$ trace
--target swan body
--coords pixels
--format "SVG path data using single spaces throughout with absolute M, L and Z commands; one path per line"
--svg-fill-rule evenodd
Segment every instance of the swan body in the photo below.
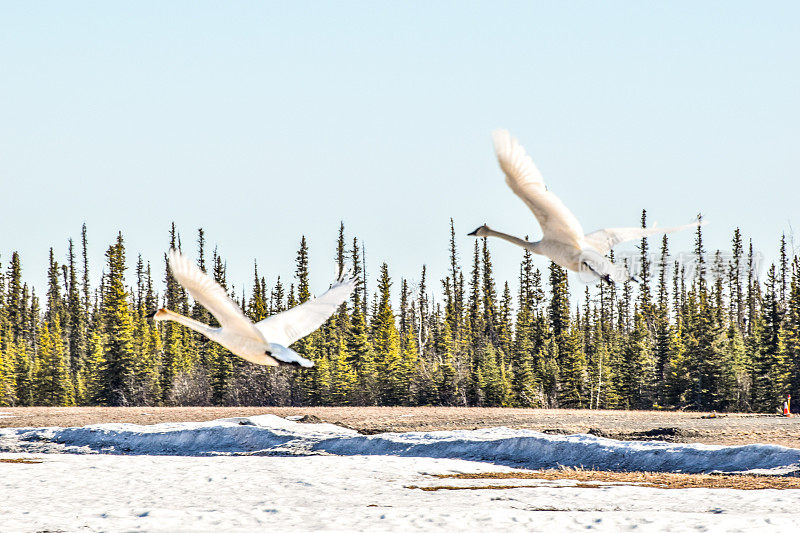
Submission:
M 169 266 L 172 274 L 194 299 L 209 311 L 221 325 L 216 328 L 166 309 L 160 309 L 152 316 L 155 321 L 170 320 L 181 324 L 218 343 L 236 355 L 252 363 L 271 366 L 290 365 L 313 367 L 314 363 L 287 347 L 319 328 L 349 297 L 355 287 L 356 280 L 342 277 L 319 297 L 255 323 L 245 316 L 241 309 L 227 294 L 224 288 L 178 251 L 171 249 L 168 255 Z
M 507 185 L 531 210 L 542 228 L 543 238 L 539 241 L 530 241 L 497 231 L 484 224 L 468 235 L 480 237 L 496 237 L 527 249 L 533 253 L 546 256 L 560 266 L 596 278 L 600 278 L 609 283 L 633 279 L 625 269 L 611 262 L 605 255 L 617 244 L 654 234 L 675 232 L 700 224 L 699 220 L 685 225 L 663 228 L 654 226 L 647 228 L 631 227 L 602 229 L 586 234 L 575 216 L 553 192 L 547 190 L 542 175 L 522 146 L 505 130 L 498 130 L 492 133 L 499 164 L 505 175 Z

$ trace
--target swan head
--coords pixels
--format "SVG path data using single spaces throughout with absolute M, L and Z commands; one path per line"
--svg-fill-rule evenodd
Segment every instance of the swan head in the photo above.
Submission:
M 156 321 L 160 321 L 167 320 L 168 318 L 168 312 L 166 309 L 162 308 L 151 314 L 147 317 Z
M 490 228 L 485 224 L 483 224 L 483 225 L 477 228 L 472 232 L 468 233 L 468 236 L 483 237 L 485 237 L 489 235 Z

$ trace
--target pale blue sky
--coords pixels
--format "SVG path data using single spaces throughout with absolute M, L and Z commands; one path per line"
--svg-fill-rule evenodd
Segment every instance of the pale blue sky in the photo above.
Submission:
M 82 221 L 88 223 L 95 282 L 105 249 L 120 228 L 126 236 L 131 263 L 139 250 L 161 270 L 169 223 L 175 220 L 187 243 L 201 225 L 226 258 L 233 283 L 250 283 L 253 258 L 270 281 L 290 274 L 301 233 L 310 241 L 313 290 L 327 287 L 339 220 L 366 242 L 371 284 L 380 262 L 388 260 L 393 275 L 416 278 L 423 262 L 438 279 L 447 267 L 448 217 L 454 217 L 465 264 L 473 241 L 464 235 L 485 221 L 499 230 L 539 237 L 538 225 L 523 204 L 507 190 L 493 155 L 490 130 L 504 126 L 520 139 L 538 164 L 550 186 L 578 216 L 587 232 L 602 226 L 636 225 L 643 207 L 661 224 L 684 223 L 700 210 L 708 217 L 707 244 L 728 249 L 732 229 L 738 225 L 768 255 L 773 255 L 779 235 L 797 221 L 800 120 L 800 8 L 796 2 L 716 2 L 281 2 L 135 2 L 5 2 L 0 8 L 0 257 L 5 267 L 11 249 L 22 252 L 26 277 L 42 287 L 48 247 L 63 257 L 68 236 L 78 237 Z M 515 280 L 521 251 L 505 242 L 491 243 L 499 279 Z M 675 250 L 689 250 L 692 238 L 689 234 L 674 237 Z

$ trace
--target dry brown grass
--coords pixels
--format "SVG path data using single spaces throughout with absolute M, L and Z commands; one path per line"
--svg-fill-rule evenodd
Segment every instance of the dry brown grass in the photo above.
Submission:
M 428 492 L 434 492 L 440 490 L 500 490 L 522 488 L 600 488 L 604 485 L 581 483 L 566 485 L 554 485 L 550 484 L 546 485 L 498 485 L 468 486 L 441 485 L 433 486 L 421 486 L 411 485 L 404 487 L 410 489 L 417 489 Z
M 36 464 L 41 463 L 44 461 L 34 459 L 22 458 L 16 458 L 12 459 L 8 458 L 0 458 L 0 463 L 23 464 Z
M 598 483 L 623 483 L 646 487 L 669 489 L 704 488 L 719 489 L 754 490 L 767 489 L 800 489 L 800 477 L 791 477 L 732 475 L 691 474 L 643 472 L 615 472 L 564 468 L 548 470 L 524 472 L 495 472 L 471 474 L 444 474 L 431 476 L 440 479 L 491 480 L 520 480 L 531 479 L 552 481 L 557 480 L 573 480 L 579 482 L 578 486 L 589 487 L 599 487 Z M 502 487 L 502 485 L 475 487 L 492 489 Z M 575 485 L 560 485 L 556 487 L 577 486 Z M 505 488 L 517 488 L 516 484 Z M 434 488 L 426 488 L 422 490 L 438 490 Z M 474 487 L 454 487 L 457 489 Z

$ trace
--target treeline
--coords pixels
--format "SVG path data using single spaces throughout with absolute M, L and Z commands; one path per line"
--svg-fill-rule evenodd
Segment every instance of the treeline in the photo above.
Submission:
M 349 268 L 359 281 L 351 299 L 320 329 L 292 347 L 317 363 L 313 369 L 269 368 L 248 363 L 172 321 L 157 325 L 146 317 L 161 306 L 213 324 L 208 311 L 190 300 L 163 263 L 152 267 L 139 256 L 133 272 L 126 272 L 126 251 L 122 234 L 106 249 L 104 274 L 94 285 L 89 277 L 86 226 L 82 229 L 79 252 L 71 239 L 62 264 L 50 251 L 47 291 L 39 294 L 23 280 L 21 258 L 15 251 L 0 268 L 0 405 L 426 405 L 725 410 L 775 412 L 786 393 L 800 394 L 800 259 L 787 251 L 786 239 L 781 237 L 779 262 L 770 266 L 763 283 L 758 277 L 752 242 L 745 247 L 738 228 L 733 234 L 730 251 L 706 254 L 701 227 L 696 232 L 694 254 L 681 259 L 670 258 L 668 237 L 664 236 L 653 258 L 647 238 L 640 242 L 638 256 L 623 260 L 636 262 L 641 284 L 589 285 L 571 304 L 566 270 L 551 263 L 544 272 L 536 268 L 531 254 L 523 250 L 517 283 L 496 283 L 487 239 L 475 240 L 468 268 L 462 268 L 451 220 L 448 271 L 435 281 L 423 266 L 414 286 L 407 280 L 392 281 L 387 263 L 380 264 L 374 290 L 369 292 L 362 244 L 340 227 L 334 259 L 341 269 Z M 199 266 L 227 289 L 249 317 L 257 321 L 310 299 L 306 238 L 300 240 L 293 279 L 268 282 L 255 266 L 250 289 L 229 288 L 225 260 L 215 251 L 208 253 L 203 229 L 198 230 L 195 250 L 183 250 L 197 258 Z M 180 238 L 173 224 L 166 246 L 180 248 Z

